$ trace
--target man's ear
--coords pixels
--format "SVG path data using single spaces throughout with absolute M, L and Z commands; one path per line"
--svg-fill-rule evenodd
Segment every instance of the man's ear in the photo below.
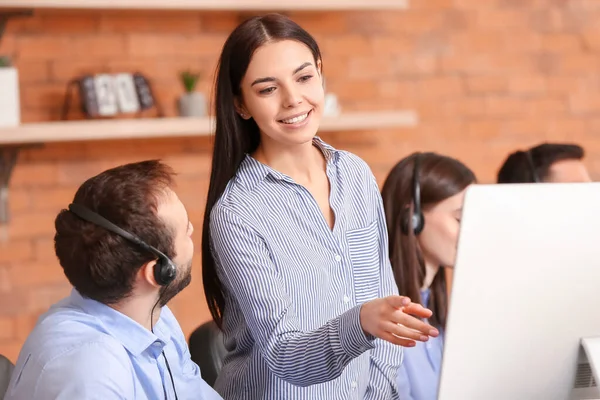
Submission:
M 234 106 L 236 111 L 240 116 L 242 118 L 246 120 L 250 119 L 251 117 L 240 98 L 236 97 L 234 100 Z
M 139 273 L 139 277 L 149 284 L 150 285 L 158 288 L 160 286 L 156 281 L 156 280 L 154 276 L 154 269 L 157 262 L 156 260 L 152 260 L 145 264 L 141 267 Z

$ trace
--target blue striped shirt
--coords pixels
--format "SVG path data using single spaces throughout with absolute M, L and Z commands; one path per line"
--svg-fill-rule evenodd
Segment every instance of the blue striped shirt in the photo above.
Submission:
M 388 258 L 388 242 L 383 207 L 377 183 L 367 164 L 355 155 L 335 149 L 315 137 L 314 143 L 323 153 L 327 161 L 326 171 L 330 184 L 330 202 L 335 214 L 334 229 L 330 228 L 312 195 L 289 177 L 247 156 L 210 214 L 211 243 L 219 277 L 224 286 L 226 302 L 223 317 L 223 330 L 228 354 L 215 385 L 216 390 L 226 399 L 330 400 L 343 399 L 389 400 L 397 398 L 397 373 L 402 357 L 402 348 L 365 334 L 360 324 L 359 315 L 361 305 L 369 300 L 398 293 Z

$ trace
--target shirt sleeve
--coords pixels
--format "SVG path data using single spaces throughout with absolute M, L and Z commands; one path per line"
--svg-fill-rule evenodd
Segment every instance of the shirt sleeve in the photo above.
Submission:
M 375 349 L 371 351 L 369 375 L 370 374 L 369 384 L 366 393 L 365 400 L 379 400 L 398 399 L 397 380 L 398 371 L 402 363 L 403 351 L 402 347 L 380 339 L 375 339 Z M 370 196 L 374 198 L 371 204 L 375 204 L 377 208 L 376 212 L 379 231 L 380 255 L 380 290 L 379 297 L 384 297 L 392 295 L 398 295 L 398 289 L 393 274 L 391 264 L 389 259 L 388 238 L 388 234 L 384 212 L 383 203 L 375 178 L 371 175 L 371 192 Z
M 135 394 L 131 368 L 128 364 L 129 360 L 108 344 L 96 342 L 84 344 L 73 349 L 49 362 L 40 370 L 35 389 L 35 400 L 70 400 L 74 399 L 101 400 L 111 399 L 118 400 L 134 400 Z
M 262 237 L 248 224 L 224 206 L 216 206 L 211 213 L 210 226 L 213 252 L 220 277 L 229 295 L 235 296 L 235 301 L 241 309 L 248 327 L 270 370 L 283 381 L 299 386 L 307 386 L 330 381 L 340 376 L 344 368 L 355 358 L 364 352 L 373 348 L 373 338 L 365 334 L 360 323 L 360 305 L 354 307 L 315 330 L 311 331 L 301 331 L 294 304 L 272 260 L 267 246 Z

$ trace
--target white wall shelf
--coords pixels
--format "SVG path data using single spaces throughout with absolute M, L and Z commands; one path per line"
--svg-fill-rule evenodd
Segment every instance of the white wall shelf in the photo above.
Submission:
M 214 123 L 213 118 L 176 118 L 155 118 L 65 121 L 34 123 L 26 123 L 14 128 L 0 128 L 0 145 L 12 145 L 40 143 L 103 140 L 141 139 L 173 137 L 187 137 L 208 136 L 213 133 Z M 321 123 L 320 132 L 371 130 L 413 127 L 418 124 L 418 117 L 415 111 L 409 110 L 399 111 L 363 112 L 341 114 L 336 117 L 324 117 Z
M 409 0 L 305 0 L 299 1 L 283 0 L 0 0 L 0 8 L 15 9 L 33 8 L 38 9 L 131 9 L 184 10 L 226 10 L 233 11 L 288 10 L 315 10 L 319 11 L 334 10 L 372 10 L 381 9 L 390 10 L 407 8 Z

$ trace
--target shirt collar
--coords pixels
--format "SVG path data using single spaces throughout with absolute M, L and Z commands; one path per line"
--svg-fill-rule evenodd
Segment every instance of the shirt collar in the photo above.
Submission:
M 269 176 L 276 180 L 292 182 L 294 181 L 288 176 L 258 161 L 248 154 L 246 156 L 240 165 L 236 178 L 240 182 L 246 187 L 250 189 L 254 188 L 259 183 Z M 332 163 L 337 163 L 339 156 L 339 151 L 327 144 L 316 135 L 313 139 L 313 145 L 319 149 L 323 154 L 329 166 Z
M 99 320 L 106 333 L 118 340 L 125 348 L 129 352 L 134 355 L 139 355 L 151 346 L 156 357 L 161 353 L 165 345 L 171 341 L 171 335 L 165 324 L 162 320 L 162 314 L 153 328 L 154 333 L 124 314 L 104 304 L 89 298 L 83 296 L 75 289 L 73 289 L 70 296 L 72 304 L 81 308 L 83 311 Z

